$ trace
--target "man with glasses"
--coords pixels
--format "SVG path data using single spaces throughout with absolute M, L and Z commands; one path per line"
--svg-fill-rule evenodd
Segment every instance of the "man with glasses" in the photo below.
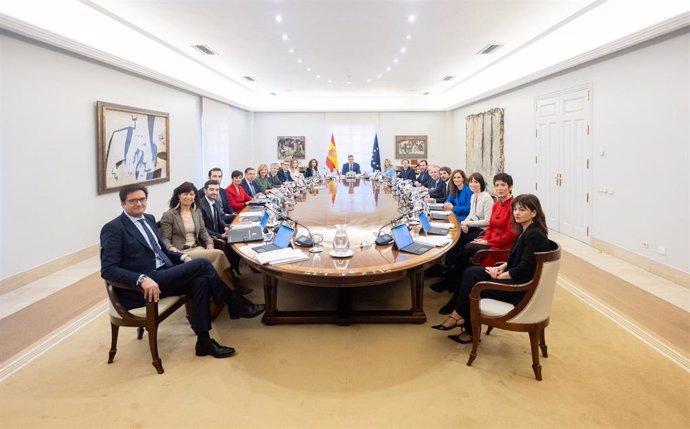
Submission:
M 146 213 L 148 191 L 146 187 L 140 184 L 125 185 L 119 193 L 123 213 L 105 225 L 101 230 L 100 237 L 101 277 L 107 280 L 123 284 L 131 289 L 114 288 L 124 308 L 130 309 L 144 306 L 146 301 L 155 302 L 167 296 L 186 294 L 191 295 L 191 320 L 192 328 L 197 335 L 196 356 L 205 356 L 210 355 L 216 358 L 225 358 L 235 353 L 234 348 L 222 346 L 210 337 L 211 323 L 208 300 L 212 299 L 217 304 L 227 303 L 230 307 L 235 307 L 238 301 L 230 299 L 227 287 L 218 276 L 210 262 L 201 258 L 193 260 L 186 254 L 170 251 L 163 245 L 153 216 Z M 236 309 L 239 315 L 242 309 Z

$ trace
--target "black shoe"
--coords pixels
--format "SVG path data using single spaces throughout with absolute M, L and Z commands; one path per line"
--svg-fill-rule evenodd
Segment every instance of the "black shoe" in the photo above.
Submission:
M 432 290 L 440 293 L 449 290 L 448 288 L 448 284 L 446 280 L 445 280 L 438 282 L 431 285 L 430 288 Z
M 448 303 L 439 309 L 439 314 L 446 315 L 447 315 L 451 314 L 454 309 L 454 303 L 452 299 L 448 302 Z
M 235 320 L 242 318 L 253 318 L 261 314 L 265 311 L 265 304 L 256 304 L 250 303 L 248 304 L 244 304 L 239 314 L 235 314 L 231 313 L 230 315 L 230 319 Z
M 226 358 L 232 356 L 235 352 L 235 348 L 223 346 L 213 339 L 209 339 L 209 341 L 205 341 L 203 342 L 197 341 L 196 345 L 195 350 L 197 356 L 206 356 L 210 355 L 216 358 Z

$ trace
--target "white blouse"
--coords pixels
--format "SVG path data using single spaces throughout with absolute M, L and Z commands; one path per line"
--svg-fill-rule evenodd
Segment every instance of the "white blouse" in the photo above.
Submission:
M 485 230 L 488 227 L 494 202 L 491 196 L 488 192 L 484 191 L 477 194 L 473 193 L 471 197 L 471 204 L 470 211 L 465 220 L 468 226 L 473 227 L 478 227 Z

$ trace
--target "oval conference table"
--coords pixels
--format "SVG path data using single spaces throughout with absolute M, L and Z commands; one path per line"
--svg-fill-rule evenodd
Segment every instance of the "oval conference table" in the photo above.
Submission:
M 425 323 L 427 318 L 423 310 L 424 271 L 435 264 L 459 239 L 459 230 L 456 218 L 452 213 L 448 221 L 455 225 L 450 230 L 451 244 L 443 247 L 436 247 L 421 255 L 400 252 L 391 245 L 379 246 L 374 244 L 375 234 L 383 225 L 400 216 L 397 201 L 387 188 L 372 181 L 361 179 L 342 179 L 338 181 L 329 181 L 323 189 L 311 189 L 299 199 L 289 217 L 307 226 L 312 233 L 319 232 L 324 236 L 322 253 L 310 253 L 307 248 L 294 247 L 303 250 L 309 259 L 293 263 L 273 265 L 262 265 L 255 259 L 239 250 L 247 244 L 233 244 L 235 249 L 251 267 L 262 272 L 264 288 L 266 311 L 261 321 L 266 325 L 305 323 L 335 323 L 342 325 L 357 323 Z M 409 279 L 411 295 L 411 308 L 398 310 L 386 309 L 365 311 L 352 309 L 351 288 L 368 287 L 395 282 L 403 279 Z M 331 311 L 314 310 L 280 311 L 278 307 L 278 281 L 294 284 L 338 289 L 338 299 L 337 308 Z M 348 258 L 337 258 L 330 256 L 336 224 L 346 224 L 351 249 L 355 254 Z M 413 236 L 417 236 L 420 228 L 416 227 L 411 230 Z M 372 243 L 362 247 L 362 242 Z

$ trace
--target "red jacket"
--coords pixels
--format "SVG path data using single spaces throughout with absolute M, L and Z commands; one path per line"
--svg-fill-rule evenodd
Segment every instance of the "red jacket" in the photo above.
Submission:
M 235 187 L 235 184 L 230 184 L 225 190 L 230 204 L 234 211 L 237 213 L 241 212 L 246 206 L 246 202 L 252 200 L 252 197 L 248 195 L 244 189 L 240 186 Z
M 491 250 L 503 250 L 510 249 L 517 236 L 512 232 L 511 211 L 511 205 L 513 198 L 512 196 L 504 201 L 496 201 L 493 206 L 489 225 L 481 238 L 486 240 Z

